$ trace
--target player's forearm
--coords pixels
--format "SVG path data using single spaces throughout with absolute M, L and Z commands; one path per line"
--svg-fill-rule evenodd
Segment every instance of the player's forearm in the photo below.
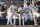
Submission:
M 10 12 L 13 14 L 11 9 L 10 8 Z
M 31 13 L 33 17 L 33 13 L 31 9 Z
M 31 9 L 31 13 L 34 13 L 32 11 Z
M 12 12 L 11 8 L 10 11 L 11 12 Z

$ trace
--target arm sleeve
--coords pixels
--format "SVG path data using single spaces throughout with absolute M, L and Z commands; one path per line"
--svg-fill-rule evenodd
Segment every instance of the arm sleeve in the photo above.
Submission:
M 26 12 L 26 7 L 24 7 L 24 11 Z
M 12 9 L 12 6 L 10 6 L 10 9 Z
M 18 10 L 16 6 L 16 12 Z
M 12 11 L 12 6 L 10 6 L 10 11 Z
M 31 5 L 29 9 L 32 10 Z
M 18 12 L 20 12 L 20 8 L 19 7 Z

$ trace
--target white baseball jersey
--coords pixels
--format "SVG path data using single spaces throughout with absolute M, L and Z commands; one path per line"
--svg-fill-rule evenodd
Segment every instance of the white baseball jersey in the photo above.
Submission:
M 22 10 L 21 6 L 18 10 L 18 12 L 19 12 L 23 14 L 21 14 L 21 16 L 25 16 L 25 14 L 26 13 L 22 13 L 24 10 L 24 7 Z
M 10 8 L 8 8 L 7 13 L 6 19 L 7 18 L 8 19 L 12 19 L 9 17 L 13 14 L 10 12 Z
M 21 13 L 25 10 L 20 7 L 18 10 L 18 12 L 19 12 Z
M 30 12 L 31 10 L 31 6 L 28 7 L 27 5 L 25 8 L 24 6 L 25 12 Z
M 15 12 L 17 9 L 17 7 L 12 5 L 11 7 L 10 5 L 10 9 L 13 11 L 11 12 Z
M 7 15 L 9 16 L 13 14 L 10 12 L 10 8 L 8 8 Z
M 24 8 L 26 13 L 27 11 L 25 21 L 27 21 L 28 16 L 32 22 L 32 18 L 30 13 L 31 9 L 31 6 L 27 7 L 29 6 L 25 7 Z

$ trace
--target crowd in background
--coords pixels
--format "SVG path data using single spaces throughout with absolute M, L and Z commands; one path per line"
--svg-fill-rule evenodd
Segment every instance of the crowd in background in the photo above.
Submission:
M 25 1 L 23 0 L 1 0 L 1 2 L 3 2 L 10 1 L 8 2 L 17 1 Z
M 7 12 L 7 6 L 5 5 L 4 4 L 0 10 L 0 18 L 6 18 Z
M 36 0 L 38 1 L 33 0 L 33 2 L 32 2 L 35 7 L 39 9 L 38 12 L 39 14 L 40 12 L 40 0 Z

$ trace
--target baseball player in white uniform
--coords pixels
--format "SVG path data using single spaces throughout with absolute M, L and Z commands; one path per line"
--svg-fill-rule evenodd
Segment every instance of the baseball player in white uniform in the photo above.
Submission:
M 26 15 L 25 21 L 27 21 L 28 16 L 32 22 L 32 18 L 30 13 L 31 11 L 31 7 L 29 2 L 28 2 L 26 7 L 24 7 Z
M 24 6 L 22 4 L 21 6 L 18 10 L 19 13 L 20 11 L 23 22 L 23 26 L 24 24 L 24 16 L 25 18 L 24 11 L 25 13 L 24 8 Z M 21 26 L 21 22 L 19 22 L 20 27 Z M 21 18 L 20 17 L 20 19 L 21 19 Z
M 10 8 L 8 8 L 7 15 L 6 19 L 7 17 L 7 25 L 6 26 L 10 25 L 9 24 L 9 21 L 12 26 L 12 16 L 11 18 L 12 13 L 10 12 Z
M 15 25 L 16 21 L 16 13 L 17 9 L 16 4 L 15 2 L 11 4 L 14 4 L 10 6 L 10 12 L 12 12 L 12 15 L 14 20 L 13 24 L 14 22 L 14 26 L 17 26 Z

